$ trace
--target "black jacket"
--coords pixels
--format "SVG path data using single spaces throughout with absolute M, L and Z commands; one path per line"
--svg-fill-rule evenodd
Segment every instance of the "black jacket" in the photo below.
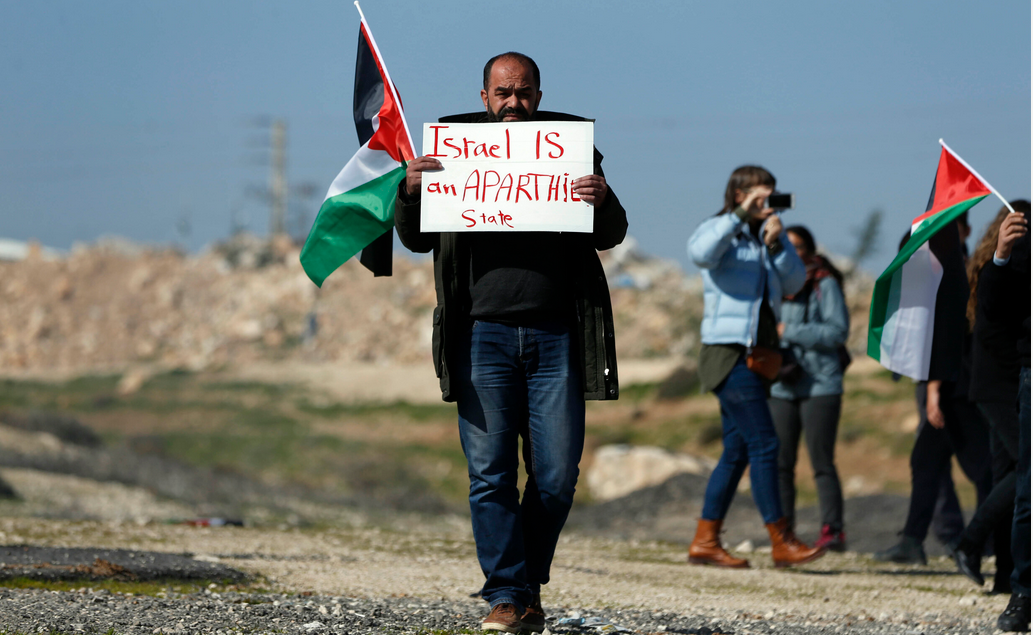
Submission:
M 968 344 L 966 310 L 969 293 L 969 287 L 964 264 L 957 224 L 951 221 L 929 239 L 930 249 L 942 266 L 943 272 L 935 302 L 932 346 L 928 379 L 951 382 L 950 390 L 954 391 L 958 382 L 963 383 L 962 395 L 967 396 L 968 386 L 963 368 Z
M 577 319 L 581 337 L 575 338 L 581 359 L 585 400 L 617 400 L 619 393 L 612 309 L 604 273 L 596 251 L 610 249 L 623 241 L 627 230 L 626 212 L 611 189 L 603 204 L 595 208 L 593 234 L 570 234 L 575 244 L 577 268 L 573 273 Z M 433 252 L 437 304 L 433 314 L 432 354 L 444 401 L 455 401 L 450 379 L 450 369 L 454 367 L 455 346 L 470 320 L 469 280 L 470 258 L 466 235 L 456 232 L 420 233 L 420 196 L 408 197 L 404 180 L 400 183 L 395 209 L 395 226 L 403 246 L 417 253 Z M 442 117 L 441 123 L 480 123 L 488 121 L 485 112 Z M 586 119 L 561 113 L 539 111 L 533 119 L 543 121 L 586 121 Z M 602 175 L 602 155 L 596 149 L 594 173 Z
M 1002 267 L 988 261 L 980 271 L 976 293 L 977 298 L 973 350 L 973 375 L 969 397 L 974 401 L 1013 401 L 1018 391 L 1020 367 L 1029 365 L 1030 270 L 1030 242 L 1028 233 L 1014 247 L 1009 262 Z

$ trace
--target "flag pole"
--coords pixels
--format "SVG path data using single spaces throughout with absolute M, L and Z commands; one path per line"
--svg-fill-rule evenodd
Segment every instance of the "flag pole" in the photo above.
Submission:
M 942 138 L 938 140 L 942 147 L 953 156 L 967 169 L 986 185 L 988 189 L 1000 199 L 1011 213 L 1016 213 L 1008 201 L 987 181 L 946 144 Z
M 416 151 L 415 147 L 404 112 L 400 98 L 397 93 L 383 57 L 380 52 L 365 17 L 358 0 L 354 0 L 354 4 L 360 15 L 360 20 L 366 27 L 366 31 L 375 54 L 383 71 L 387 83 L 395 102 L 398 106 L 399 111 L 409 144 L 411 153 L 414 158 L 420 155 Z

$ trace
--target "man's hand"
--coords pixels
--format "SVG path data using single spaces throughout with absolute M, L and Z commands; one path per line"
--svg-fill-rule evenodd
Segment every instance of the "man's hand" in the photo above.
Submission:
M 584 201 L 594 206 L 597 206 L 603 203 L 608 193 L 608 187 L 603 176 L 593 174 L 575 179 L 571 183 L 571 189 L 575 193 Z
M 424 156 L 420 156 L 408 163 L 406 169 L 406 191 L 410 196 L 414 196 L 420 191 L 422 183 L 422 172 L 428 170 L 439 170 L 443 169 L 442 163 L 436 159 Z
M 995 256 L 1003 260 L 1008 259 L 1016 242 L 1028 232 L 1028 224 L 1023 213 L 1009 213 L 1003 221 L 1000 227 L 996 251 Z
M 773 210 L 769 208 L 763 211 L 770 213 L 764 226 L 764 234 L 763 239 L 766 246 L 771 247 L 778 243 L 779 238 L 783 231 L 783 225 L 779 216 L 772 213 Z
M 786 327 L 785 323 L 779 322 L 777 325 L 777 332 L 779 339 L 783 339 L 786 328 Z
M 930 425 L 937 429 L 943 429 L 945 425 L 945 421 L 943 413 L 940 407 L 940 396 L 941 381 L 937 380 L 930 380 L 927 384 L 927 398 L 926 409 L 927 419 Z

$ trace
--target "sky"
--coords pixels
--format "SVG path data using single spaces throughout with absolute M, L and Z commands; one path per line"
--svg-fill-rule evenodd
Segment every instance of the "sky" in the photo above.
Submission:
M 885 218 L 876 252 L 863 266 L 876 273 L 886 266 L 910 220 L 925 209 L 943 139 L 1008 199 L 1031 197 L 1030 2 L 772 2 L 612 1 L 434 2 L 366 0 L 362 8 L 401 95 L 418 148 L 423 122 L 482 108 L 479 95 L 483 64 L 494 54 L 513 49 L 534 57 L 542 71 L 542 108 L 596 118 L 596 138 L 609 184 L 628 212 L 630 233 L 643 251 L 690 267 L 685 242 L 696 225 L 719 209 L 728 175 L 740 164 L 762 164 L 777 176 L 779 190 L 796 193 L 797 208 L 784 214 L 785 224 L 805 223 L 828 252 L 850 254 L 869 212 L 881 208 Z M 0 0 L 0 237 L 41 242 L 61 249 L 109 235 L 198 250 L 242 227 L 260 235 L 268 232 L 269 120 L 286 121 L 288 181 L 294 189 L 288 226 L 301 234 L 309 228 L 329 184 L 358 147 L 351 109 L 359 15 L 348 0 L 294 2 L 74 1 L 27 2 Z M 990 197 L 970 212 L 977 236 L 1001 205 Z

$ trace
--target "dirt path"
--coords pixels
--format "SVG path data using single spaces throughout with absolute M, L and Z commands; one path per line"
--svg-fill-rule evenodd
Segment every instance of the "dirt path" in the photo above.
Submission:
M 224 370 L 225 374 L 235 379 L 273 383 L 299 383 L 326 394 L 344 403 L 378 402 L 387 403 L 402 401 L 417 404 L 441 404 L 441 392 L 428 354 L 427 362 L 415 364 L 381 364 L 350 361 L 317 363 L 293 361 L 257 362 Z M 620 365 L 621 382 L 625 385 L 658 382 L 665 378 L 683 361 L 679 357 L 638 360 L 621 360 Z
M 553 578 L 543 594 L 543 603 L 553 610 L 627 609 L 667 611 L 717 619 L 763 618 L 799 624 L 875 623 L 940 633 L 936 625 L 972 628 L 991 624 L 1007 602 L 1007 596 L 984 596 L 943 558 L 925 567 L 884 566 L 854 554 L 834 554 L 798 570 L 775 571 L 760 553 L 753 554 L 754 570 L 726 571 L 686 565 L 683 545 L 613 541 L 568 534 L 560 542 L 553 569 Z M 350 525 L 318 530 L 235 528 L 191 528 L 182 526 L 121 524 L 29 519 L 0 519 L 0 542 L 7 544 L 114 547 L 170 552 L 191 552 L 204 559 L 263 576 L 276 591 L 371 598 L 406 597 L 460 602 L 479 589 L 483 579 L 477 565 L 466 518 L 450 517 L 432 520 L 400 515 L 385 526 L 355 515 Z

